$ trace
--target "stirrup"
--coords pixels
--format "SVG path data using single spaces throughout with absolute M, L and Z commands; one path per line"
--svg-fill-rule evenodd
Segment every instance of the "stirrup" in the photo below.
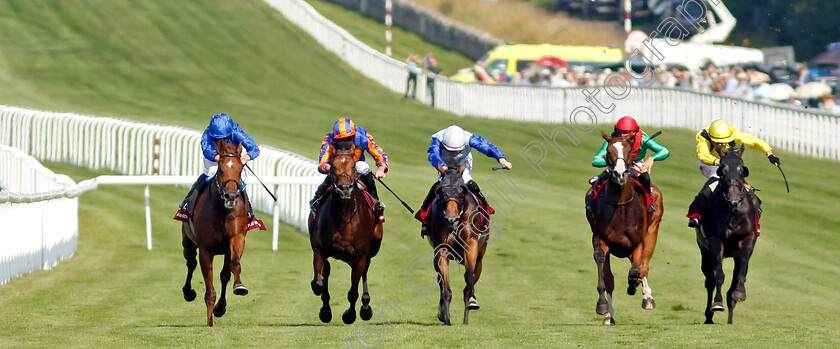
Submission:
M 689 218 L 688 226 L 692 228 L 698 228 L 700 225 L 699 219 L 695 218 Z

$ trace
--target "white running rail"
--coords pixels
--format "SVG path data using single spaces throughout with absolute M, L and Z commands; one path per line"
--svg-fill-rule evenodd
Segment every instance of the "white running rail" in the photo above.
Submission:
M 78 191 L 74 189 L 76 185 L 69 177 L 55 174 L 41 165 L 36 159 L 15 148 L 0 145 L 0 286 L 13 278 L 33 271 L 50 269 L 61 260 L 71 257 L 76 250 L 78 234 Z
M 621 100 L 612 101 L 602 86 L 588 87 L 590 91 L 601 90 L 597 98 L 604 106 L 615 103 L 615 111 L 607 114 L 600 113 L 594 105 L 586 100 L 582 88 L 549 88 L 458 83 L 442 78 L 435 78 L 436 94 L 435 107 L 455 114 L 523 121 L 554 123 L 569 123 L 572 111 L 579 107 L 587 107 L 594 112 L 599 123 L 613 123 L 620 115 L 634 115 L 642 125 L 653 127 L 672 127 L 698 130 L 716 119 L 725 119 L 740 129 L 766 140 L 774 147 L 805 155 L 840 160 L 840 122 L 837 115 L 799 108 L 756 102 L 710 94 L 671 89 L 629 87 L 629 95 Z M 311 35 L 328 50 L 371 79 L 398 93 L 404 93 L 408 73 L 403 62 L 392 59 L 360 42 L 347 32 L 321 15 L 303 0 L 263 0 Z M 426 79 L 421 73 L 417 80 L 417 99 L 430 104 L 426 90 Z
M 143 179 L 138 177 L 121 179 L 124 184 L 192 184 L 203 169 L 200 147 L 200 132 L 180 127 L 144 123 L 120 119 L 98 117 L 68 113 L 48 112 L 0 105 L 0 145 L 7 145 L 21 150 L 40 160 L 66 163 L 94 170 L 106 170 L 130 176 L 156 176 L 161 177 Z M 278 197 L 277 205 L 259 184 L 245 175 L 246 183 L 251 183 L 248 193 L 255 210 L 274 214 L 274 222 L 282 221 L 295 226 L 302 232 L 306 231 L 309 211 L 308 201 L 323 178 L 317 171 L 315 161 L 290 152 L 262 145 L 260 157 L 248 164 Z M 88 182 L 80 186 L 78 190 L 88 190 L 98 182 Z M 274 249 L 277 249 L 278 225 L 274 224 Z M 19 177 L 13 173 L 3 173 L 5 178 Z

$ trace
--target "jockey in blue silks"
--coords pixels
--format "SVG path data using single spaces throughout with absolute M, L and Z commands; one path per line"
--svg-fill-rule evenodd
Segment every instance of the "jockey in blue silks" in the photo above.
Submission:
M 216 146 L 216 141 L 222 139 L 227 139 L 227 141 L 236 144 L 241 144 L 245 151 L 243 153 L 240 158 L 243 165 L 249 161 L 258 157 L 260 153 L 260 149 L 252 136 L 244 132 L 239 124 L 235 123 L 229 115 L 224 113 L 220 113 L 212 116 L 209 125 L 202 134 L 201 143 L 201 149 L 204 156 L 204 171 L 195 182 L 184 200 L 180 206 L 181 210 L 192 213 L 198 196 L 202 191 L 207 182 L 211 180 L 216 173 L 218 166 L 219 155 Z M 249 218 L 253 218 L 254 214 L 251 205 L 244 187 L 243 186 L 242 191 L 243 198 L 248 212 Z
M 488 206 L 486 199 L 475 181 L 472 180 L 471 172 L 473 160 L 471 150 L 474 148 L 486 156 L 495 158 L 503 168 L 510 169 L 513 165 L 506 160 L 506 156 L 494 145 L 484 138 L 467 131 L 456 125 L 452 125 L 445 129 L 437 132 L 431 138 L 431 143 L 428 149 L 428 159 L 430 163 L 439 172 L 438 179 L 432 186 L 416 216 L 418 220 L 420 212 L 426 210 L 433 200 L 440 181 L 448 168 L 446 164 L 454 161 L 458 166 L 466 164 L 462 177 L 469 191 L 477 195 L 484 206 Z

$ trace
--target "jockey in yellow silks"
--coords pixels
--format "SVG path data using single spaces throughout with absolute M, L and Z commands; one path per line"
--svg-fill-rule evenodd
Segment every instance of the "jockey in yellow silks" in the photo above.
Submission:
M 716 120 L 708 127 L 697 133 L 696 138 L 697 162 L 702 174 L 709 179 L 692 203 L 686 216 L 689 220 L 689 227 L 699 227 L 700 221 L 700 213 L 713 192 L 712 184 L 717 182 L 718 178 L 717 171 L 720 159 L 717 149 L 722 153 L 732 148 L 738 147 L 743 144 L 747 148 L 763 152 L 772 164 L 778 166 L 780 162 L 779 158 L 773 155 L 772 148 L 764 141 L 756 137 L 740 131 L 723 120 Z M 758 219 L 755 224 L 758 228 Z

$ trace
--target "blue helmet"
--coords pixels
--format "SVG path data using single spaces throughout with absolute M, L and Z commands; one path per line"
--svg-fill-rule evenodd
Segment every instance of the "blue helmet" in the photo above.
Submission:
M 232 135 L 234 128 L 234 123 L 229 115 L 224 113 L 220 113 L 212 116 L 210 123 L 206 131 L 211 138 L 216 139 L 221 139 L 230 137 Z

